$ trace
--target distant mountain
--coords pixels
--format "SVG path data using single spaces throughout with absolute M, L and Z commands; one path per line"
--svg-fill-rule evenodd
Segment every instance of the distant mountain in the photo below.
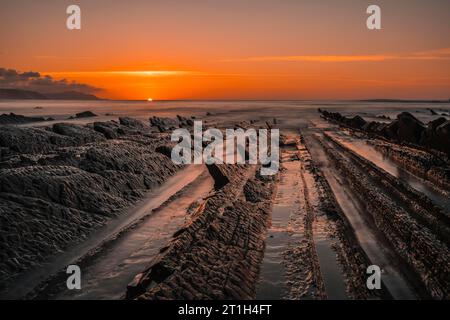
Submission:
M 45 99 L 68 100 L 98 100 L 99 98 L 91 94 L 87 94 L 76 91 L 70 91 L 55 93 L 49 93 L 45 94 L 33 91 L 18 89 L 0 89 L 0 99 L 36 99 L 40 100 Z
M 91 94 L 87 94 L 75 91 L 65 91 L 67 92 L 54 93 L 50 94 L 46 94 L 46 97 L 50 99 L 65 100 L 98 100 L 98 96 L 97 98 L 96 96 Z
M 32 91 L 17 89 L 0 89 L 0 99 L 47 99 L 47 97 L 39 93 Z

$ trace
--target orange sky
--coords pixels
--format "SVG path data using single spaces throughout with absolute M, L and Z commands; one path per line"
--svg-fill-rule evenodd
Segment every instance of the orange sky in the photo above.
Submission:
M 0 67 L 48 74 L 57 79 L 65 78 L 103 88 L 96 94 L 101 97 L 115 99 L 267 99 L 354 99 L 377 98 L 450 99 L 450 0 L 397 0 L 393 1 L 335 0 L 310 1 L 292 0 L 271 1 L 235 0 L 222 1 L 182 0 L 147 1 L 141 0 L 105 1 L 18 0 L 3 4 L 0 17 Z M 70 31 L 65 28 L 66 6 L 74 3 L 80 5 L 82 12 L 82 30 Z M 365 25 L 367 5 L 377 3 L 382 11 L 382 31 L 369 31 Z

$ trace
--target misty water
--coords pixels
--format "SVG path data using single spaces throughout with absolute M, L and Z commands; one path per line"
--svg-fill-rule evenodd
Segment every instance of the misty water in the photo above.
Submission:
M 435 103 L 431 105 L 427 103 L 398 103 L 350 101 L 216 101 L 128 101 L 106 100 L 89 101 L 63 100 L 0 100 L 0 113 L 14 113 L 29 116 L 51 117 L 58 121 L 85 123 L 94 121 L 115 120 L 122 115 L 146 120 L 152 116 L 174 116 L 178 114 L 185 116 L 205 116 L 206 111 L 212 112 L 217 119 L 213 120 L 225 123 L 245 120 L 251 118 L 270 119 L 276 117 L 284 118 L 284 125 L 295 127 L 303 119 L 319 116 L 317 112 L 317 108 L 328 109 L 348 115 L 360 114 L 368 120 L 373 120 L 376 116 L 386 115 L 394 119 L 400 111 L 408 111 L 425 123 L 437 117 L 432 115 L 427 108 L 432 108 L 449 119 L 450 104 Z M 68 120 L 69 117 L 87 110 L 94 112 L 99 117 L 80 119 Z M 50 124 L 53 122 L 45 122 L 32 124 L 41 126 Z

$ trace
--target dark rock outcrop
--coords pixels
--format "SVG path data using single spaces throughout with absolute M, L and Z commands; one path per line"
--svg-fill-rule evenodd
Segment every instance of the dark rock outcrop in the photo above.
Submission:
M 83 118 L 96 117 L 97 115 L 90 111 L 85 111 L 80 113 L 74 114 L 76 115 L 69 118 L 70 119 L 78 119 Z
M 29 128 L 10 126 L 0 127 L 0 147 L 4 148 L 2 155 L 17 153 L 27 153 L 31 154 L 42 153 L 47 153 L 59 147 L 75 146 L 76 142 L 74 138 L 57 134 L 51 131 L 40 128 Z
M 367 122 L 361 129 L 368 132 L 382 132 L 385 128 L 387 125 L 387 124 L 375 121 L 369 121 L 371 122 Z
M 180 124 L 178 120 L 170 118 L 158 117 L 155 116 L 149 119 L 151 125 L 158 128 L 159 132 L 166 132 L 180 127 Z
M 159 185 L 179 169 L 169 158 L 155 151 L 157 147 L 171 143 L 167 136 L 150 137 L 133 133 L 129 136 L 126 130 L 122 132 L 119 139 L 106 140 L 104 134 L 90 126 L 83 126 L 72 124 L 60 123 L 48 128 L 29 128 L 13 126 L 0 126 L 0 256 L 0 291 L 10 284 L 15 276 L 37 264 L 41 263 L 60 250 L 83 239 L 91 231 L 105 224 L 110 218 L 119 214 L 123 209 L 139 199 L 149 190 Z M 122 125 L 115 123 L 117 136 Z M 112 126 L 102 126 L 113 131 Z
M 35 122 L 49 121 L 50 120 L 43 117 L 29 117 L 12 113 L 9 114 L 4 114 L 0 115 L 0 125 L 21 124 L 23 124 Z
M 64 123 L 55 123 L 52 128 L 53 132 L 61 135 L 68 136 L 73 138 L 80 143 L 87 143 L 104 140 L 105 138 L 103 135 L 88 127 L 74 124 Z
M 450 255 L 446 243 L 439 238 L 435 229 L 424 223 L 417 223 L 423 221 L 424 215 L 418 220 L 420 204 L 409 200 L 400 205 L 393 199 L 387 196 L 387 192 L 395 193 L 395 188 L 388 188 L 387 180 L 390 176 L 384 175 L 381 171 L 377 173 L 370 161 L 353 161 L 343 156 L 333 148 L 326 148 L 327 153 L 341 174 L 360 200 L 366 203 L 367 211 L 372 217 L 377 228 L 384 234 L 398 254 L 407 262 L 424 284 L 429 295 L 435 299 L 448 299 L 448 289 L 450 281 L 447 275 L 450 269 Z M 382 188 L 371 180 L 378 174 L 378 180 L 383 186 Z M 437 216 L 429 216 L 432 221 Z M 436 224 L 442 224 L 441 220 Z
M 439 118 L 429 122 L 424 133 L 422 137 L 422 144 L 430 148 L 436 149 L 437 150 L 444 144 L 449 141 L 450 141 L 450 137 L 445 137 L 445 135 L 441 136 L 438 132 L 438 127 L 442 125 L 447 121 L 445 118 L 441 117 Z
M 338 113 L 329 112 L 325 110 L 319 109 L 319 111 L 324 118 L 333 121 L 351 128 L 360 130 L 380 136 L 396 142 L 410 144 L 440 151 L 450 155 L 450 137 L 449 130 L 450 122 L 445 118 L 441 117 L 430 122 L 426 126 L 409 112 L 403 112 L 399 114 L 395 120 L 389 123 L 383 123 L 374 121 L 368 122 L 358 116 L 352 118 L 348 118 Z
M 136 129 L 144 129 L 145 127 L 144 123 L 136 119 L 128 117 L 120 117 L 119 120 L 120 124 L 124 126 Z
M 446 154 L 450 155 L 450 120 L 447 120 L 438 126 L 435 131 L 436 139 L 433 140 L 433 147 L 437 149 L 438 150 L 444 151 Z
M 192 127 L 194 125 L 194 121 L 190 118 L 182 117 L 184 116 L 177 115 L 177 118 L 179 122 L 179 126 L 182 127 Z
M 420 143 L 422 135 L 425 130 L 425 125 L 411 114 L 407 112 L 402 112 L 397 116 L 397 120 L 391 123 L 388 127 L 392 138 L 396 140 L 410 142 L 408 143 L 418 144 Z
M 259 274 L 259 267 L 264 254 L 264 233 L 267 227 L 273 186 L 254 175 L 248 178 L 250 172 L 243 167 L 235 166 L 218 166 L 222 174 L 226 175 L 230 182 L 209 197 L 193 215 L 191 222 L 176 232 L 168 247 L 164 248 L 147 269 L 137 276 L 127 289 L 127 298 L 149 299 L 154 300 L 167 299 L 251 299 L 255 297 L 256 285 Z M 242 197 L 245 189 L 246 196 Z M 261 192 L 263 188 L 267 192 Z
M 209 172 L 212 177 L 213 177 L 214 181 L 214 187 L 217 191 L 218 190 L 222 188 L 227 184 L 231 181 L 230 180 L 228 176 L 226 171 L 227 167 L 225 166 L 221 166 L 214 164 L 212 164 L 207 166 Z
M 112 121 L 108 121 L 110 122 L 94 122 L 93 126 L 94 130 L 98 132 L 103 134 L 107 139 L 114 139 L 118 138 L 119 134 L 119 126 L 116 122 Z
M 357 115 L 358 116 L 353 117 L 349 122 L 349 125 L 355 128 L 361 129 L 366 123 L 366 122 L 362 117 Z
M 166 145 L 162 145 L 155 148 L 155 151 L 168 157 L 171 158 L 172 148 Z

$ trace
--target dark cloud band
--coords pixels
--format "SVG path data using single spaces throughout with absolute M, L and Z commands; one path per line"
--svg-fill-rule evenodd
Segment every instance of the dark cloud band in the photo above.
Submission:
M 34 90 L 45 93 L 52 93 L 66 91 L 78 91 L 84 93 L 91 94 L 102 90 L 101 89 L 87 84 L 84 84 L 73 81 L 69 81 L 66 79 L 56 80 L 48 75 L 43 76 L 38 72 L 30 71 L 26 72 L 22 72 L 12 69 L 0 68 L 0 87 L 2 88 L 19 89 Z

